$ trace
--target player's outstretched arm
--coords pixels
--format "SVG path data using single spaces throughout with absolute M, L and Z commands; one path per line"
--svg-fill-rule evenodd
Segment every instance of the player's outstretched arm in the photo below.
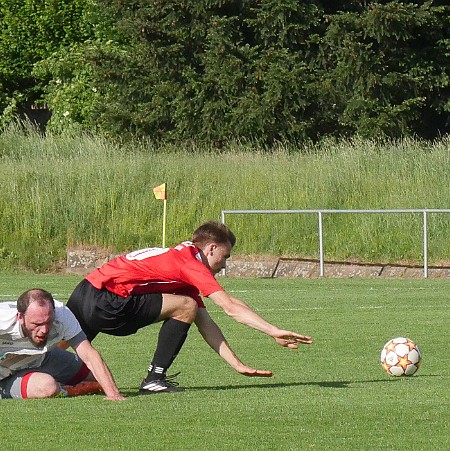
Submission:
M 269 377 L 273 375 L 271 371 L 255 369 L 246 365 L 242 362 L 238 358 L 230 347 L 219 327 L 213 320 L 204 308 L 198 309 L 195 322 L 198 329 L 202 336 L 211 348 L 215 350 L 229 365 L 239 373 L 246 376 L 255 377 Z
M 126 398 L 122 396 L 114 381 L 112 374 L 96 349 L 92 347 L 88 340 L 84 340 L 78 345 L 74 349 L 81 359 L 87 366 L 103 389 L 106 395 L 105 399 L 110 400 L 125 400 Z
M 224 291 L 218 291 L 209 295 L 209 297 L 231 317 L 235 320 L 252 328 L 260 331 L 274 338 L 277 343 L 282 346 L 297 349 L 299 344 L 311 344 L 313 339 L 309 336 L 299 334 L 295 332 L 280 329 L 266 321 L 261 317 L 242 301 L 232 296 Z

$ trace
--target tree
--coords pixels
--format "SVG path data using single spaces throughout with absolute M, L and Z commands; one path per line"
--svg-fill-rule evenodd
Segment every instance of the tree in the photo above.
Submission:
M 105 101 L 98 111 L 98 122 L 102 128 L 161 139 L 197 139 L 217 142 L 243 138 L 257 139 L 262 141 L 318 139 L 328 135 L 351 135 L 396 137 L 414 135 L 430 138 L 449 131 L 449 8 L 431 3 L 354 1 L 348 2 L 310 2 L 263 0 L 238 1 L 234 0 L 167 0 L 136 0 L 131 5 L 120 2 L 112 3 L 113 16 L 117 18 L 116 27 L 125 42 L 122 52 L 101 56 L 102 63 L 96 66 L 97 81 L 103 88 Z
M 450 75 L 449 32 L 450 28 L 448 8 L 432 6 L 432 2 L 424 2 L 420 5 L 414 3 L 393 1 L 383 4 L 372 2 L 360 13 L 353 12 L 337 13 L 326 18 L 329 24 L 322 39 L 321 50 L 323 55 L 318 61 L 322 69 L 321 84 L 324 95 L 324 116 L 334 129 L 346 134 L 376 137 L 382 136 L 395 137 L 414 135 L 431 138 L 449 131 L 449 79 Z
M 42 97 L 42 90 L 48 80 L 38 80 L 32 73 L 35 63 L 44 59 L 64 48 L 78 42 L 82 42 L 90 36 L 92 31 L 87 15 L 89 0 L 23 0 L 19 2 L 15 0 L 1 0 L 0 5 L 0 53 L 2 57 L 0 61 L 0 112 L 6 110 L 8 117 L 17 112 L 29 112 L 31 106 Z M 1 119 L 5 122 L 5 113 Z
M 339 136 L 398 137 L 415 135 L 430 138 L 449 132 L 450 90 L 450 9 L 444 2 L 311 0 L 300 2 L 296 0 L 119 0 L 76 0 L 25 1 L 18 6 L 14 0 L 3 0 L 0 21 L 7 25 L 0 36 L 0 51 L 5 50 L 7 57 L 0 68 L 0 105 L 8 111 L 38 100 L 47 102 L 53 113 L 51 127 L 59 130 L 77 126 L 121 137 L 150 137 L 155 140 L 199 140 L 217 143 L 238 139 L 251 139 L 266 143 L 277 141 L 318 140 L 328 135 Z

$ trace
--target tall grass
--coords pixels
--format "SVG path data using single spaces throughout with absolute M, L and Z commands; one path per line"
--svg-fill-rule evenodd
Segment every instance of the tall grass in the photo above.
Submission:
M 246 144 L 234 144 L 220 150 L 185 144 L 178 147 L 144 143 L 117 145 L 97 136 L 43 136 L 35 131 L 13 127 L 0 134 L 0 179 L 2 194 L 0 198 L 0 269 L 22 266 L 45 271 L 65 258 L 67 246 L 82 245 L 108 247 L 118 252 L 143 246 L 161 245 L 163 203 L 154 199 L 151 188 L 164 182 L 168 185 L 166 245 L 170 245 L 189 238 L 194 228 L 205 219 L 219 219 L 222 209 L 361 209 L 450 208 L 450 141 L 446 139 L 432 143 L 410 140 L 383 144 L 361 140 L 326 142 L 316 146 L 281 145 L 270 150 Z M 421 217 L 405 215 L 333 215 L 324 218 L 327 259 L 352 259 L 364 261 L 417 262 L 422 258 Z M 317 218 L 313 216 L 283 215 L 257 216 L 231 216 L 226 220 L 239 237 L 235 253 L 309 257 L 317 257 Z M 430 244 L 430 264 L 449 260 L 449 214 L 435 214 L 429 218 Z

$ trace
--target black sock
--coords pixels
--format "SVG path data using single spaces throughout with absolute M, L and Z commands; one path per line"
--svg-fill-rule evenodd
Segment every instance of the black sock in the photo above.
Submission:
M 160 330 L 157 347 L 151 364 L 148 370 L 148 374 L 146 380 L 156 379 L 164 376 L 167 370 L 173 362 L 185 342 L 190 325 L 192 324 L 179 321 L 171 318 L 164 322 Z

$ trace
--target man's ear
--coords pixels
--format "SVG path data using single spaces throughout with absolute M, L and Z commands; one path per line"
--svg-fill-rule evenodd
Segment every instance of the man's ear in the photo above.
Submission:
M 208 243 L 205 250 L 206 250 L 206 255 L 211 255 L 212 251 L 214 251 L 217 247 L 216 243 L 212 242 L 213 243 Z

